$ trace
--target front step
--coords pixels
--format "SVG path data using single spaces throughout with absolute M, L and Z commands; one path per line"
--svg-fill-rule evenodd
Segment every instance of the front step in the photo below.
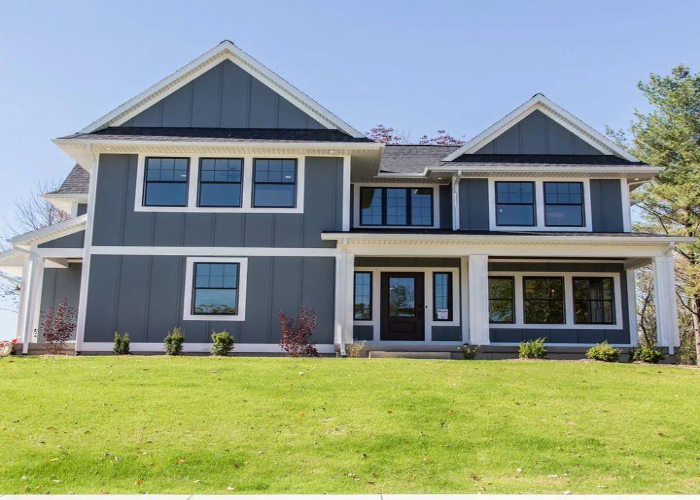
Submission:
M 369 351 L 369 358 L 395 358 L 418 359 L 452 359 L 452 356 L 450 352 L 421 352 L 399 351 Z

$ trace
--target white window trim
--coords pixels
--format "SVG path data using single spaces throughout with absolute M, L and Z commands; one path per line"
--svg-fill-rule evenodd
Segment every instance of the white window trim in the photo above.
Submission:
M 578 329 L 601 330 L 623 330 L 623 318 L 620 277 L 619 273 L 579 272 L 524 272 L 494 271 L 489 273 L 489 277 L 513 277 L 515 290 L 515 322 L 510 324 L 506 323 L 489 323 L 490 329 Z M 540 276 L 564 278 L 564 289 L 565 323 L 561 324 L 525 324 L 524 316 L 523 277 L 540 277 Z M 576 324 L 574 319 L 573 277 L 613 277 L 614 291 L 615 323 L 611 324 Z
M 136 190 L 134 202 L 134 211 L 139 212 L 212 213 L 287 213 L 300 214 L 304 212 L 305 170 L 305 156 L 276 154 L 243 155 L 237 154 L 190 154 L 139 154 L 137 164 Z M 188 196 L 187 205 L 182 207 L 169 207 L 147 206 L 143 205 L 143 197 L 145 181 L 145 161 L 147 157 L 170 158 L 189 158 L 188 185 Z M 243 174 L 241 192 L 241 207 L 197 207 L 198 199 L 199 177 L 199 163 L 201 158 L 230 158 L 243 159 Z M 253 179 L 253 159 L 297 159 L 296 200 L 296 206 L 291 208 L 279 207 L 252 207 Z
M 373 326 L 373 339 L 370 343 L 377 344 L 416 345 L 432 343 L 437 344 L 452 344 L 458 343 L 462 341 L 432 341 L 432 330 L 434 326 L 461 326 L 461 320 L 460 268 L 444 267 L 427 268 L 423 267 L 356 267 L 353 272 L 372 272 L 372 320 L 353 320 L 353 325 Z M 425 324 L 425 341 L 381 341 L 381 273 L 393 273 L 395 272 L 411 272 L 424 274 Z M 433 286 L 433 276 L 434 272 L 448 272 L 452 274 L 452 301 L 453 319 L 449 321 L 434 321 Z M 354 285 L 353 292 L 349 299 L 354 305 Z
M 489 223 L 491 231 L 539 231 L 562 232 L 592 232 L 592 218 L 590 184 L 590 179 L 584 178 L 529 178 L 506 177 L 502 178 L 488 178 L 489 200 Z M 535 204 L 536 226 L 509 226 L 497 225 L 496 212 L 497 199 L 495 186 L 497 182 L 532 182 L 535 186 Z M 583 203 L 585 222 L 585 226 L 545 226 L 545 209 L 544 186 L 546 182 L 563 182 L 568 183 L 579 182 L 583 184 Z
M 440 202 L 439 198 L 440 194 L 440 185 L 422 183 L 398 184 L 374 183 L 356 183 L 353 187 L 353 195 L 354 199 L 353 208 L 353 228 L 381 229 L 427 229 L 440 227 Z M 360 204 L 360 192 L 362 187 L 402 188 L 431 188 L 433 191 L 433 226 L 416 226 L 408 225 L 402 226 L 388 225 L 384 226 L 380 225 L 361 225 Z
M 247 258 L 231 257 L 227 258 L 221 257 L 188 257 L 186 260 L 186 269 L 183 311 L 183 320 L 206 321 L 245 321 L 247 286 Z M 194 290 L 194 263 L 239 263 L 238 291 L 238 313 L 234 315 L 212 315 L 192 314 L 191 309 Z

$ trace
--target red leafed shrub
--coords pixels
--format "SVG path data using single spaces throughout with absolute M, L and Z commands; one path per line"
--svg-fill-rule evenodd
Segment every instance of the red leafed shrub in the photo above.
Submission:
M 67 298 L 64 297 L 57 308 L 51 307 L 46 311 L 42 312 L 41 317 L 41 331 L 46 343 L 46 349 L 53 354 L 61 354 L 65 345 L 70 339 L 76 328 L 76 310 L 67 304 Z
M 308 310 L 304 305 L 300 311 L 297 318 L 288 315 L 281 310 L 279 313 L 281 332 L 280 346 L 292 357 L 319 357 L 319 354 L 314 344 L 309 343 L 310 338 L 317 325 L 317 319 L 315 311 L 312 309 Z

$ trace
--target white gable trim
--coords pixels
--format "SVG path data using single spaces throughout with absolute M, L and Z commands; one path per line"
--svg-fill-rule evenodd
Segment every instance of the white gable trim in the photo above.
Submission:
M 231 42 L 226 40 L 204 54 L 81 130 L 80 133 L 90 133 L 109 126 L 118 126 L 155 104 L 218 64 L 227 59 L 240 67 L 274 91 L 282 96 L 303 111 L 328 128 L 338 129 L 354 137 L 364 137 L 363 134 L 348 124 L 236 46 Z
M 14 246 L 23 246 L 36 245 L 65 236 L 76 233 L 85 229 L 87 218 L 87 214 L 79 216 L 42 228 L 18 235 L 8 240 Z
M 599 132 L 590 127 L 546 97 L 541 94 L 537 94 L 480 134 L 446 157 L 442 161 L 453 161 L 463 154 L 472 154 L 538 109 L 559 124 L 598 150 L 606 154 L 613 154 L 631 161 L 639 161 L 639 160 Z

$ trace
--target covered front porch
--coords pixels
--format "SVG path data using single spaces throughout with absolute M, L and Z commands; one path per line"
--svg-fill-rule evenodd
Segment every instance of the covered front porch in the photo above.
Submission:
M 337 242 L 335 344 L 342 355 L 348 343 L 365 342 L 368 351 L 447 352 L 458 358 L 461 344 L 479 345 L 488 357 L 510 357 L 521 341 L 544 337 L 550 352 L 565 357 L 581 357 L 588 347 L 604 341 L 626 350 L 638 343 L 635 286 L 635 268 L 650 265 L 654 268 L 659 345 L 672 354 L 679 344 L 673 261 L 674 238 L 648 235 L 532 234 L 471 234 L 467 232 L 397 233 L 387 234 L 347 232 L 324 234 L 324 239 Z

